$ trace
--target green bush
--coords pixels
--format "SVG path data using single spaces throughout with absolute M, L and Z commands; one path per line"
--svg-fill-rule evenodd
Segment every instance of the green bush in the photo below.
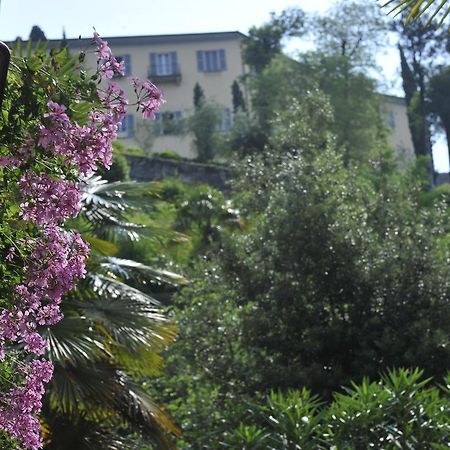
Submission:
M 167 149 L 161 152 L 153 152 L 150 157 L 174 160 L 181 161 L 186 159 L 180 155 L 173 150 Z
M 447 449 L 450 441 L 450 400 L 447 389 L 429 385 L 430 379 L 422 379 L 423 371 L 400 369 L 388 372 L 380 381 L 371 383 L 366 379 L 341 393 L 335 394 L 333 402 L 327 406 L 323 404 L 307 390 L 271 393 L 263 403 L 249 405 L 249 416 L 226 440 L 226 446 L 235 449 L 244 449 L 248 450 L 268 448 L 276 450 L 295 449 L 309 450 L 328 449 L 362 450 L 371 449 L 387 450 L 400 449 Z

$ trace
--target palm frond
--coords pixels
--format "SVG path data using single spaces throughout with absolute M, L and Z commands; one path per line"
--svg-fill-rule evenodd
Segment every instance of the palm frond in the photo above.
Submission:
M 122 413 L 134 423 L 142 424 L 143 428 L 151 431 L 150 435 L 159 449 L 171 449 L 173 445 L 169 437 L 169 433 L 176 436 L 181 436 L 181 429 L 175 425 L 170 417 L 161 406 L 155 403 L 151 396 L 142 389 L 141 386 L 122 373 L 119 373 L 119 381 L 124 388 L 120 391 L 124 396 L 119 399 L 123 406 Z M 157 424 L 163 427 L 164 432 L 162 433 L 160 428 Z
M 89 244 L 91 252 L 95 254 L 110 256 L 114 255 L 119 251 L 118 246 L 111 242 L 106 240 L 101 239 L 97 237 L 84 234 L 82 234 L 84 240 Z
M 412 20 L 416 20 L 421 17 L 427 12 L 431 13 L 426 25 L 430 25 L 436 18 L 439 18 L 438 26 L 442 25 L 443 22 L 450 13 L 450 6 L 448 6 L 448 0 L 390 0 L 383 3 L 381 8 L 391 8 L 387 14 L 394 14 L 394 18 L 402 13 L 406 13 L 405 26 Z M 430 12 L 432 7 L 434 7 L 434 11 Z
M 115 257 L 105 257 L 100 264 L 101 268 L 119 276 L 126 280 L 130 279 L 134 279 L 138 281 L 143 278 L 147 280 L 152 279 L 162 283 L 170 284 L 174 286 L 187 284 L 188 280 L 184 277 L 175 273 L 161 269 L 157 269 L 133 260 L 117 258 Z
M 103 179 L 99 176 L 93 176 L 85 180 L 83 188 L 83 195 L 82 202 L 87 208 L 91 205 L 99 205 L 111 209 L 120 210 L 124 211 L 133 207 L 147 208 L 152 206 L 152 202 L 146 202 L 146 200 L 153 200 L 158 198 L 160 189 L 158 183 L 149 182 L 145 183 L 132 181 L 125 181 L 109 182 Z
M 64 365 L 56 364 L 53 377 L 48 390 L 49 394 L 49 404 L 52 410 L 59 413 L 75 419 L 79 416 L 88 416 L 94 419 L 104 419 L 109 414 L 115 401 L 114 392 L 117 386 L 114 367 L 107 362 L 99 363 L 85 361 L 85 364 L 71 365 Z
M 131 349 L 138 348 L 142 345 L 146 345 L 155 350 L 162 350 L 175 338 L 176 328 L 173 323 L 160 313 L 157 307 L 158 302 L 147 294 L 120 281 L 98 274 L 90 274 L 93 290 L 102 297 L 102 301 L 85 302 L 84 310 L 86 315 L 95 320 L 97 326 L 101 326 L 104 334 L 114 340 L 114 345 L 123 345 Z
M 42 334 L 48 345 L 48 357 L 54 363 L 64 365 L 68 363 L 73 365 L 96 360 L 106 356 L 108 352 L 101 339 L 92 331 L 92 324 L 84 316 L 66 316 L 63 321 L 51 327 L 46 327 Z

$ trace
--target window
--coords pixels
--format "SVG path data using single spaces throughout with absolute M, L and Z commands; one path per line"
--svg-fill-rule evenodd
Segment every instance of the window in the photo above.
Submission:
M 165 76 L 178 75 L 179 71 L 177 61 L 177 56 L 176 52 L 170 52 L 166 53 L 150 53 L 150 66 L 151 64 L 150 74 L 153 76 Z
M 159 133 L 162 135 L 174 135 L 182 133 L 182 115 L 181 111 L 177 111 L 169 112 L 167 111 L 162 113 L 155 113 L 155 121 L 158 127 Z
M 219 50 L 197 51 L 197 64 L 199 72 L 218 72 L 226 70 L 226 57 L 224 48 Z
M 125 55 L 116 56 L 116 59 L 119 63 L 123 61 L 124 63 L 124 76 L 130 76 L 131 74 L 131 59 L 130 55 L 127 54 Z
M 388 113 L 386 116 L 386 123 L 393 131 L 395 128 L 395 116 L 394 112 L 390 111 L 392 112 L 388 112 Z
M 127 114 L 123 119 L 121 124 L 119 126 L 118 133 L 118 137 L 123 138 L 128 138 L 133 136 L 134 134 L 134 116 L 132 115 Z

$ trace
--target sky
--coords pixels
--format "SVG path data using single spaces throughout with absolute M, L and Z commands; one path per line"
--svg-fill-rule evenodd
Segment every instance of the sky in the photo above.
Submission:
M 5 41 L 12 40 L 18 37 L 27 38 L 33 25 L 39 25 L 48 38 L 61 38 L 64 29 L 68 38 L 87 37 L 92 36 L 93 26 L 103 36 L 119 36 L 157 34 L 169 34 L 222 31 L 239 31 L 246 33 L 251 26 L 260 25 L 268 20 L 272 11 L 279 12 L 289 7 L 299 7 L 309 12 L 323 13 L 333 4 L 334 0 L 231 0 L 224 1 L 202 0 L 22 0 L 0 0 L 0 39 Z M 394 45 L 379 54 L 377 61 L 382 69 L 377 77 L 380 83 L 380 92 L 396 95 L 402 95 L 401 83 L 399 73 L 399 59 Z M 445 144 L 442 140 L 434 146 L 434 157 L 437 170 L 444 172 L 449 170 L 448 158 Z M 287 47 L 287 51 L 294 53 L 302 43 L 294 42 Z

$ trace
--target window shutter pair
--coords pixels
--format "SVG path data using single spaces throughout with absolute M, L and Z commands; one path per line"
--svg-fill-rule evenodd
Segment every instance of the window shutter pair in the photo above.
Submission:
M 197 66 L 199 72 L 215 72 L 222 71 L 226 70 L 226 56 L 225 49 L 219 49 L 221 50 L 200 51 L 202 50 L 197 51 Z
M 165 53 L 150 53 L 150 74 L 154 76 L 155 75 L 161 75 L 162 68 L 158 61 L 158 56 L 167 54 Z M 170 74 L 175 75 L 178 73 L 177 54 L 176 52 L 170 52 L 166 55 L 169 55 Z

